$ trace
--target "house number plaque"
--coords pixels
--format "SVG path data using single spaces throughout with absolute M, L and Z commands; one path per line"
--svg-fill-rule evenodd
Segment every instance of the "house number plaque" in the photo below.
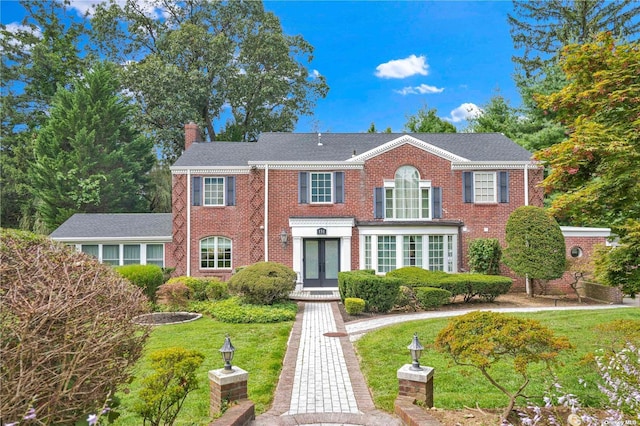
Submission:
M 327 231 L 326 228 L 318 228 L 317 231 L 317 235 L 327 235 Z

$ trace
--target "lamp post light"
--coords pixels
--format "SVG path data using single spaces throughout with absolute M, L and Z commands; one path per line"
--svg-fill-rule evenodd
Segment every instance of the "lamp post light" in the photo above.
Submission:
M 224 368 L 224 372 L 234 372 L 232 367 L 231 362 L 233 358 L 235 349 L 231 342 L 228 334 L 226 334 L 225 340 L 223 346 L 218 351 L 221 352 L 224 363 L 225 363 Z
M 417 332 L 415 332 L 413 338 L 412 343 L 407 347 L 410 351 L 413 362 L 409 370 L 418 371 L 422 371 L 424 368 L 420 367 L 419 360 L 420 357 L 424 348 L 419 342 Z

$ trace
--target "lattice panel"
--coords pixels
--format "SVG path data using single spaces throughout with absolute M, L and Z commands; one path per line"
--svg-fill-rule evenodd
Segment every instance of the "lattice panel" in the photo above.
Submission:
M 172 192 L 173 198 L 172 216 L 173 224 L 173 258 L 175 262 L 176 270 L 176 275 L 182 275 L 186 273 L 186 225 L 187 199 L 186 178 L 183 176 L 175 176 Z
M 262 173 L 256 169 L 250 173 L 249 183 L 251 191 L 250 200 L 250 206 L 251 210 L 250 215 L 251 232 L 250 237 L 250 254 L 251 262 L 254 263 L 264 260 L 264 243 L 263 232 L 261 227 L 264 223 L 264 208 L 263 189 L 264 185 Z

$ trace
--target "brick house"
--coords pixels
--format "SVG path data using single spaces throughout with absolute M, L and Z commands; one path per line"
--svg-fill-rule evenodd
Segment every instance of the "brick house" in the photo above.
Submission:
M 292 267 L 298 275 L 299 287 L 337 287 L 337 271 L 371 268 L 381 273 L 404 266 L 419 266 L 427 269 L 458 272 L 467 270 L 466 251 L 469 240 L 481 237 L 498 238 L 504 245 L 504 227 L 510 212 L 522 205 L 542 206 L 543 193 L 538 185 L 543 175 L 542 168 L 531 160 L 531 154 L 503 135 L 462 133 L 446 134 L 327 133 L 323 134 L 263 133 L 256 143 L 226 142 L 201 143 L 197 126 L 189 123 L 185 129 L 185 151 L 171 168 L 173 179 L 173 241 L 167 247 L 167 264 L 175 266 L 179 275 L 230 277 L 234 268 L 264 260 L 281 262 Z

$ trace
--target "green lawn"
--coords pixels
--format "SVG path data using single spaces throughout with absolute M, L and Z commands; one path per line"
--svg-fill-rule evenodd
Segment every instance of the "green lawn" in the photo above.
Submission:
M 414 331 L 418 333 L 421 343 L 427 348 L 420 359 L 421 364 L 435 368 L 434 379 L 434 405 L 439 408 L 456 409 L 465 407 L 502 408 L 507 405 L 507 398 L 487 381 L 476 368 L 455 366 L 448 357 L 435 351 L 432 346 L 437 334 L 447 324 L 448 319 L 414 321 L 384 328 L 367 334 L 354 344 L 361 361 L 361 367 L 373 395 L 376 406 L 391 413 L 398 390 L 396 371 L 403 365 L 411 362 L 407 347 L 411 342 Z M 603 402 L 595 385 L 585 388 L 577 382 L 581 378 L 593 384 L 598 377 L 593 363 L 585 362 L 584 357 L 598 349 L 602 345 L 603 337 L 592 329 L 598 324 L 620 319 L 640 320 L 640 309 L 628 308 L 624 309 L 546 312 L 523 314 L 513 314 L 534 319 L 551 328 L 558 334 L 569 338 L 575 349 L 560 356 L 562 364 L 555 370 L 564 389 L 578 395 L 583 405 L 598 406 Z M 542 367 L 535 365 L 531 370 L 534 374 L 531 382 L 525 391 L 528 396 L 542 396 L 549 375 Z M 495 368 L 499 383 L 505 384 L 512 390 L 519 381 L 511 379 L 515 376 L 513 370 Z
M 205 355 L 205 361 L 197 373 L 201 379 L 199 389 L 190 393 L 176 421 L 176 425 L 203 425 L 209 423 L 209 395 L 208 370 L 223 368 L 223 364 L 219 350 L 224 342 L 225 333 L 228 333 L 236 350 L 233 364 L 249 372 L 248 385 L 248 396 L 256 405 L 256 413 L 261 413 L 268 409 L 272 401 L 280 372 L 288 338 L 293 322 L 286 322 L 270 324 L 232 324 L 219 322 L 206 316 L 196 321 L 183 324 L 155 327 L 146 344 L 144 354 L 135 367 L 135 379 L 126 389 L 122 389 L 117 395 L 121 400 L 121 406 L 116 409 L 121 414 L 115 425 L 142 425 L 142 420 L 129 410 L 139 389 L 140 378 L 149 373 L 150 369 L 147 356 L 152 352 L 160 349 L 177 346 L 200 351 Z

